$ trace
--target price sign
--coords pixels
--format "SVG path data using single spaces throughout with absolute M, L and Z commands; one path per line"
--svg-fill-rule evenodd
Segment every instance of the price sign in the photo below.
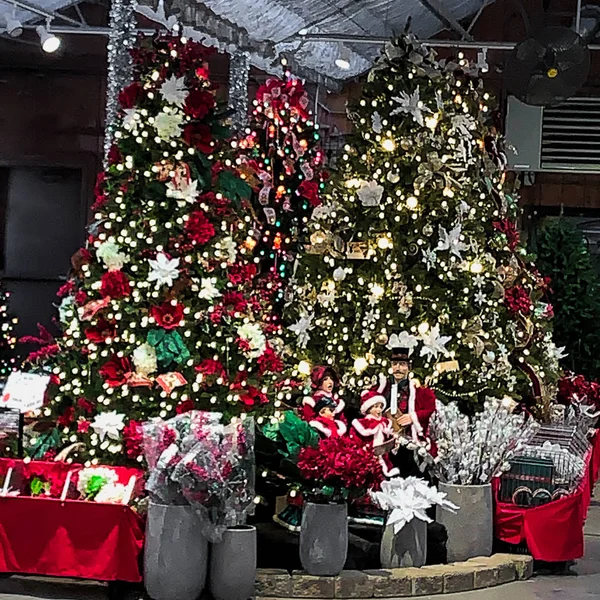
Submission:
M 5 408 L 18 410 L 22 413 L 27 413 L 42 407 L 46 390 L 51 376 L 20 372 L 15 372 L 10 375 L 2 393 L 0 401 L 0 408 Z

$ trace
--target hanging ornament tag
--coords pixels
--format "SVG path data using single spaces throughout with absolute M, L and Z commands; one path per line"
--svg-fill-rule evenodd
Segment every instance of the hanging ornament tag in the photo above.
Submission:
M 309 163 L 308 162 L 304 162 L 301 166 L 301 170 L 305 176 L 306 180 L 311 181 L 314 175 L 314 172 Z
M 455 372 L 459 370 L 459 364 L 457 360 L 451 360 L 449 361 L 441 362 L 435 365 L 436 372 L 440 374 L 447 372 Z
M 298 157 L 302 157 L 305 153 L 305 148 L 299 143 L 297 138 L 295 134 L 292 134 L 292 142 L 293 148 Z
M 347 246 L 346 252 L 346 256 L 348 259 L 359 260 L 363 260 L 367 258 L 368 248 L 368 244 L 365 242 L 349 242 Z
M 275 223 L 276 219 L 276 212 L 273 208 L 269 207 L 265 207 L 263 210 L 266 217 L 269 225 L 273 225 Z
M 184 376 L 180 373 L 176 372 L 171 372 L 169 373 L 161 374 L 155 380 L 165 393 L 169 394 L 176 388 L 185 385 L 187 381 Z
M 269 185 L 264 185 L 261 189 L 259 193 L 259 203 L 264 206 L 268 204 L 269 200 L 269 196 L 272 189 L 273 188 Z
M 291 212 L 292 210 L 291 201 L 289 196 L 286 196 L 283 202 L 282 206 L 283 210 L 287 212 Z

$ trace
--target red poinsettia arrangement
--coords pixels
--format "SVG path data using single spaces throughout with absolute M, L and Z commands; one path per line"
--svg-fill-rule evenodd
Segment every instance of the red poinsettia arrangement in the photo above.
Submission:
M 582 375 L 566 372 L 564 376 L 559 380 L 557 398 L 557 402 L 564 405 L 577 404 L 588 404 L 593 405 L 600 410 L 600 385 L 596 380 L 589 381 Z
M 510 250 L 514 252 L 519 243 L 520 239 L 519 233 L 515 225 L 515 223 L 508 219 L 503 219 L 505 220 L 494 222 L 493 224 L 494 228 L 505 236 L 507 241 L 507 245 Z
M 505 290 L 505 296 L 504 301 L 508 309 L 514 314 L 530 315 L 532 308 L 532 303 L 529 295 L 525 289 L 520 285 L 516 285 Z
M 350 499 L 361 498 L 370 490 L 378 490 L 384 478 L 380 462 L 374 454 L 372 448 L 353 438 L 347 437 L 321 439 L 317 447 L 305 447 L 299 452 L 298 467 L 302 476 L 306 480 L 307 488 L 304 495 L 314 500 L 324 502 L 342 502 Z

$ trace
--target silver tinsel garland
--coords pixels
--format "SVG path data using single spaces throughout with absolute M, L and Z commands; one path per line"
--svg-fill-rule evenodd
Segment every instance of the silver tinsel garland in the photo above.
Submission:
M 119 107 L 118 102 L 118 95 L 121 90 L 130 83 L 132 75 L 132 60 L 130 52 L 136 42 L 136 33 L 135 0 L 112 0 L 109 18 L 109 24 L 110 30 L 107 48 L 108 58 L 107 90 L 106 105 L 106 125 L 104 143 L 104 157 L 105 163 L 112 143 L 113 135 L 112 131 Z
M 237 132 L 242 131 L 246 125 L 248 120 L 248 85 L 250 66 L 250 55 L 246 52 L 239 51 L 231 55 L 230 64 L 229 91 L 229 108 L 233 110 L 232 121 L 232 131 Z

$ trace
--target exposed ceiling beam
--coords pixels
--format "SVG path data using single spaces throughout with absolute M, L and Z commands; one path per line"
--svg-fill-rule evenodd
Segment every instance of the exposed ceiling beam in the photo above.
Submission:
M 10 5 L 19 7 L 32 13 L 46 18 L 47 19 L 58 19 L 76 26 L 81 26 L 80 22 L 53 11 L 48 11 L 38 5 L 26 0 L 0 0 L 0 1 Z
M 441 0 L 418 0 L 431 12 L 447 27 L 460 34 L 462 39 L 472 41 L 473 39 L 472 35 L 466 30 L 443 4 Z

